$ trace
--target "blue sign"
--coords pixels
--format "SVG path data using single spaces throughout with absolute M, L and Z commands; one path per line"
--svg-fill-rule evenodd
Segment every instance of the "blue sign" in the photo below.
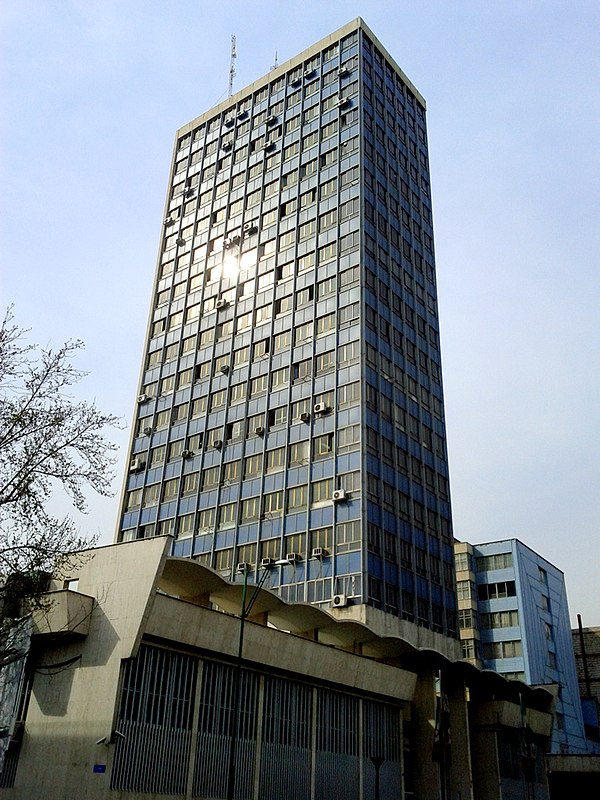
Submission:
M 106 771 L 106 764 L 94 764 L 93 768 L 93 772 L 96 773 L 105 773 Z

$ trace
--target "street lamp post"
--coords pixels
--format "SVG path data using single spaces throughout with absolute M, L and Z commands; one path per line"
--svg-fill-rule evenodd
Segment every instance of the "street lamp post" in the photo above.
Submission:
M 236 679 L 234 685 L 233 708 L 233 717 L 231 727 L 231 733 L 228 764 L 227 800 L 234 800 L 236 753 L 240 722 L 242 665 L 245 620 L 248 616 L 273 566 L 278 566 L 290 563 L 285 558 L 274 562 L 271 567 L 265 567 L 247 602 L 248 580 L 248 567 L 244 566 L 238 647 L 236 666 Z

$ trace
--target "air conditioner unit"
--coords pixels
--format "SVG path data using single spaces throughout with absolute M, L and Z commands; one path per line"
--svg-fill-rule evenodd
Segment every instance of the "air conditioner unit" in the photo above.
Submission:
M 191 196 L 193 194 L 194 190 L 195 189 L 191 186 L 186 186 L 183 191 L 183 195 L 187 197 Z
M 185 245 L 185 239 L 180 236 L 176 239 L 176 243 L 178 246 L 182 246 Z
M 226 152 L 230 151 L 231 150 L 233 146 L 232 142 L 228 141 L 222 143 L 222 150 Z
M 349 74 L 349 70 L 347 66 L 340 66 L 337 73 L 339 77 L 342 77 Z
M 229 118 L 224 121 L 224 126 L 228 128 L 232 127 L 234 125 L 235 119 L 233 118 Z
M 319 559 L 328 556 L 328 552 L 326 548 L 320 547 L 316 547 L 312 549 L 311 556 L 312 558 Z
M 308 68 L 303 71 L 303 76 L 306 80 L 314 76 L 315 72 L 316 71 L 312 68 Z
M 187 450 L 183 450 L 181 455 L 183 459 L 190 459 L 194 457 L 194 452 L 193 450 L 185 449 Z
M 332 607 L 344 607 L 348 605 L 348 597 L 344 594 L 337 594 L 333 595 L 332 602 Z
M 331 411 L 331 408 L 325 403 L 321 402 L 314 405 L 313 410 L 314 414 L 325 414 Z
M 244 224 L 243 229 L 244 233 L 249 235 L 257 232 L 258 230 L 256 223 L 252 222 L 248 222 Z
M 251 564 L 247 562 L 241 562 L 237 564 L 236 568 L 236 572 L 239 573 L 245 573 L 251 570 Z
M 246 110 L 242 110 L 237 114 L 237 118 L 238 120 L 242 120 L 246 118 L 248 115 L 248 111 Z
M 332 498 L 333 502 L 342 502 L 348 499 L 347 492 L 343 489 L 339 489 L 332 492 Z
M 266 557 L 268 558 L 262 558 L 260 564 L 261 568 L 266 569 L 268 569 L 274 566 L 275 566 L 275 559 Z
M 152 398 L 147 394 L 143 393 L 138 396 L 138 403 L 142 404 L 150 400 Z
M 297 563 L 301 561 L 301 555 L 297 553 L 293 552 L 291 553 L 287 553 L 286 556 L 286 561 L 287 561 L 291 564 Z
M 265 428 L 262 426 L 257 426 L 254 430 L 254 434 L 258 436 L 264 436 L 265 432 Z
M 143 434 L 146 435 L 150 435 L 152 432 L 152 427 L 148 426 L 143 429 Z
M 302 412 L 299 417 L 301 421 L 306 423 L 310 421 L 310 413 L 308 412 Z
M 219 450 L 222 448 L 223 444 L 222 440 L 217 440 L 219 439 L 215 440 L 214 440 L 212 444 L 214 448 Z
M 219 368 L 221 373 L 223 374 L 227 374 L 228 373 L 230 368 L 229 367 L 226 363 Z
M 169 226 L 173 224 L 174 223 L 174 219 L 173 218 L 169 216 L 170 217 L 165 218 L 164 223 L 165 226 Z
M 267 118 L 266 123 L 268 125 L 272 125 L 276 123 L 278 119 L 279 118 L 275 115 L 271 115 Z
M 301 83 L 301 78 L 299 77 L 297 77 L 293 79 L 290 84 L 292 87 L 296 87 L 300 85 Z
M 349 98 L 343 97 L 339 97 L 337 102 L 337 106 L 341 108 L 347 106 L 350 102 Z
M 267 153 L 273 151 L 275 148 L 275 142 L 267 142 L 264 146 L 264 151 Z
M 141 457 L 136 457 L 131 461 L 129 471 L 132 472 L 136 472 L 140 471 L 144 468 L 146 463 Z
M 217 310 L 221 310 L 227 308 L 229 304 L 229 301 L 225 299 L 220 299 L 216 301 L 215 307 Z

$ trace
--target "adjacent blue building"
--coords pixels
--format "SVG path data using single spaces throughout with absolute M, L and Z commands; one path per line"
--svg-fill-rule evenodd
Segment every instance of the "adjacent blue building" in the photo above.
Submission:
M 465 612 L 460 612 L 464 655 L 485 668 L 492 669 L 509 678 L 522 680 L 529 685 L 556 685 L 555 718 L 552 740 L 552 752 L 583 753 L 587 751 L 564 577 L 561 571 L 516 538 L 476 545 L 457 543 L 456 548 L 459 597 L 465 597 Z M 466 600 L 466 593 L 471 593 L 472 603 Z

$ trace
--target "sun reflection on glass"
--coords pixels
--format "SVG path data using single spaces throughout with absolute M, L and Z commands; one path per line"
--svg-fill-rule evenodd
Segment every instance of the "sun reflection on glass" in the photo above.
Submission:
M 224 256 L 222 266 L 222 277 L 226 279 L 235 279 L 239 272 L 239 256 L 234 253 L 226 253 Z

